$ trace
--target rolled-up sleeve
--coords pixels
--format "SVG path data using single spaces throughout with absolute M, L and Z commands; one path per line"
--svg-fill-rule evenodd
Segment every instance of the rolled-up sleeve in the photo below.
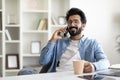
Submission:
M 96 70 L 99 70 L 108 69 L 109 65 L 110 67 L 109 59 L 108 61 L 107 57 L 104 52 L 100 44 L 95 40 L 94 46 L 95 44 L 94 48 L 95 52 L 94 50 L 95 54 L 95 56 L 96 62 L 93 62 L 94 67 L 95 65 Z

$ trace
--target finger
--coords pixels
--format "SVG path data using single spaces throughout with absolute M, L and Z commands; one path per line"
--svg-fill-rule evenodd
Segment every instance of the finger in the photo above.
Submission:
M 63 28 L 59 29 L 59 31 L 65 33 L 66 32 L 66 28 Z
M 88 66 L 84 68 L 84 71 L 87 72 L 91 71 L 91 67 L 89 66 Z
M 85 70 L 92 69 L 90 68 L 92 67 L 89 66 L 85 67 Z
M 91 64 L 89 62 L 85 62 L 84 67 L 84 72 L 91 72 L 92 70 Z
M 89 62 L 85 61 L 84 63 L 84 67 L 85 67 L 89 66 Z
M 93 71 L 90 69 L 84 69 L 84 73 L 89 73 Z
M 62 37 L 64 37 L 66 32 L 66 29 L 64 28 L 60 28 L 57 32 L 58 35 Z

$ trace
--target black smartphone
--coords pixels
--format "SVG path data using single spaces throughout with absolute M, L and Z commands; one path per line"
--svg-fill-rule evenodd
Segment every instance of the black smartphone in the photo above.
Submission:
M 64 37 L 62 38 L 67 37 L 68 29 L 69 28 L 66 28 L 66 32 L 64 33 L 60 32 L 57 34 L 61 36 Z

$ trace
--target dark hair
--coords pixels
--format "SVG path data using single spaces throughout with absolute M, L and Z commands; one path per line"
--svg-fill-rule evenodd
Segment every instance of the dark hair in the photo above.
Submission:
M 67 11 L 66 16 L 66 21 L 68 21 L 69 17 L 72 15 L 76 15 L 76 14 L 80 16 L 81 18 L 81 22 L 86 24 L 87 20 L 86 21 L 86 17 L 83 11 L 77 8 L 71 8 L 71 9 Z

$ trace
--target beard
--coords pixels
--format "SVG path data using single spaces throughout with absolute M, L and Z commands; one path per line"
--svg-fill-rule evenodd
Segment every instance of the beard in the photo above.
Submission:
M 68 27 L 68 31 L 70 35 L 71 36 L 75 36 L 81 34 L 82 30 L 82 27 L 78 28 L 78 27 L 73 26 L 69 28 Z

